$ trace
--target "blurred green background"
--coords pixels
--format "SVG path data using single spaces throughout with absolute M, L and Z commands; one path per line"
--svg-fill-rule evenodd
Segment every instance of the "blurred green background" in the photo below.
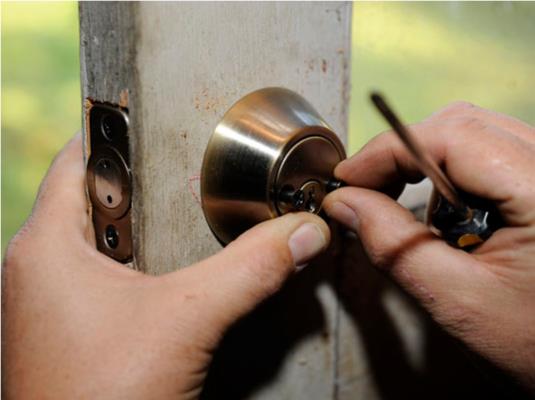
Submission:
M 533 76 L 535 72 L 535 3 L 463 3 L 459 2 L 399 3 L 364 2 L 354 4 L 352 63 L 352 98 L 350 106 L 350 153 L 387 127 L 369 105 L 366 94 L 372 89 L 379 89 L 385 93 L 406 121 L 413 122 L 421 119 L 452 101 L 462 99 L 518 117 L 535 125 L 535 80 Z M 55 154 L 81 125 L 77 3 L 3 3 L 1 4 L 2 130 L 2 254 L 7 243 L 29 214 L 39 184 Z
M 30 213 L 39 184 L 55 154 L 81 126 L 81 110 L 79 70 L 78 13 L 76 3 L 11 3 L 1 2 L 1 9 L 1 144 L 1 173 L 2 177 L 1 206 L 2 216 L 1 227 L 3 255 L 7 243 Z
M 535 118 L 535 2 L 397 2 L 393 3 L 361 2 L 354 4 L 352 43 L 352 99 L 350 113 L 350 150 L 356 150 L 372 136 L 387 127 L 379 115 L 369 106 L 367 95 L 372 88 L 380 89 L 388 98 L 406 122 L 416 122 L 449 103 L 456 100 L 466 100 L 481 106 L 518 117 L 533 125 Z

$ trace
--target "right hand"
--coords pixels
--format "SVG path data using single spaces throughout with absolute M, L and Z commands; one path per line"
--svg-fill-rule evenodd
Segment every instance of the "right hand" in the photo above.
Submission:
M 535 391 L 535 129 L 520 121 L 464 103 L 457 103 L 409 128 L 459 189 L 495 202 L 507 226 L 497 231 L 472 253 L 453 248 L 432 234 L 428 226 L 416 220 L 413 215 L 394 200 L 400 193 L 405 183 L 423 179 L 413 158 L 399 139 L 391 132 L 379 135 L 352 157 L 336 166 L 335 175 L 350 186 L 332 192 L 325 200 L 324 207 L 328 214 L 358 234 L 369 257 L 376 265 L 386 270 L 431 313 L 435 320 L 478 352 L 516 376 Z

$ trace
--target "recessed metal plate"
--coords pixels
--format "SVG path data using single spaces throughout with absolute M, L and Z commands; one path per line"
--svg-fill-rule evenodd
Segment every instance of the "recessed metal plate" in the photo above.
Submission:
M 92 206 L 92 217 L 98 250 L 121 262 L 128 262 L 132 260 L 131 208 L 131 174 L 129 164 L 128 133 L 128 119 L 127 110 L 111 104 L 92 102 L 88 112 L 86 131 L 89 136 L 89 155 L 86 180 L 89 196 Z

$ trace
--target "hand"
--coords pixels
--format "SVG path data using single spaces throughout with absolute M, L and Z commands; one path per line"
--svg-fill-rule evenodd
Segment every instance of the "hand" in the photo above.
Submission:
M 42 185 L 31 217 L 9 245 L 3 268 L 3 346 L 2 350 L 3 390 L 7 397 L 65 399 L 79 398 L 124 399 L 194 398 L 199 395 L 213 352 L 222 336 L 230 325 L 280 288 L 284 281 L 327 245 L 330 239 L 328 227 L 319 217 L 306 213 L 293 214 L 263 223 L 247 232 L 219 253 L 190 267 L 159 277 L 148 276 L 119 264 L 95 250 L 93 233 L 84 192 L 84 174 L 81 140 L 77 136 L 57 157 Z
M 406 182 L 416 182 L 423 179 L 412 157 L 398 138 L 390 131 L 373 139 L 357 154 L 336 166 L 335 175 L 352 186 L 336 190 L 325 199 L 324 206 L 327 213 L 358 234 L 372 262 L 387 271 L 431 313 L 435 320 L 478 352 L 513 374 L 531 388 L 535 388 L 535 129 L 517 120 L 464 103 L 457 103 L 410 128 L 421 144 L 427 149 L 457 187 L 475 195 L 495 202 L 508 226 L 495 232 L 491 238 L 471 253 L 453 248 L 432 234 L 426 225 L 417 221 L 412 214 L 395 201 Z

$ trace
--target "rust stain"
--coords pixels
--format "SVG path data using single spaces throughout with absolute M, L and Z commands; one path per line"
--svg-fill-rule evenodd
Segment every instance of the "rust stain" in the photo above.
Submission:
M 124 108 L 128 108 L 129 98 L 129 94 L 128 89 L 124 89 L 120 92 L 119 99 L 119 106 Z
M 342 76 L 342 85 L 341 89 L 342 103 L 341 114 L 344 128 L 347 129 L 347 125 L 348 123 L 347 119 L 349 99 L 350 95 L 350 74 L 349 68 L 348 57 L 343 49 L 339 49 L 337 52 L 341 58 Z
M 84 121 L 85 127 L 84 148 L 84 160 L 86 164 L 91 154 L 91 150 L 90 139 L 89 135 L 90 129 L 89 124 L 90 120 L 89 115 L 90 111 L 93 106 L 93 100 L 90 98 L 85 98 L 84 101 Z
M 194 97 L 194 106 L 196 110 L 212 111 L 216 114 L 222 106 L 227 104 L 226 96 L 211 95 L 208 88 L 204 88 L 200 93 L 200 94 Z
M 342 5 L 341 7 L 335 7 L 337 8 L 331 9 L 325 9 L 326 13 L 329 13 L 334 12 L 336 16 L 337 22 L 341 22 L 342 21 L 341 10 Z
M 326 73 L 327 69 L 327 61 L 326 59 L 322 59 L 321 68 L 322 72 L 325 73 Z

